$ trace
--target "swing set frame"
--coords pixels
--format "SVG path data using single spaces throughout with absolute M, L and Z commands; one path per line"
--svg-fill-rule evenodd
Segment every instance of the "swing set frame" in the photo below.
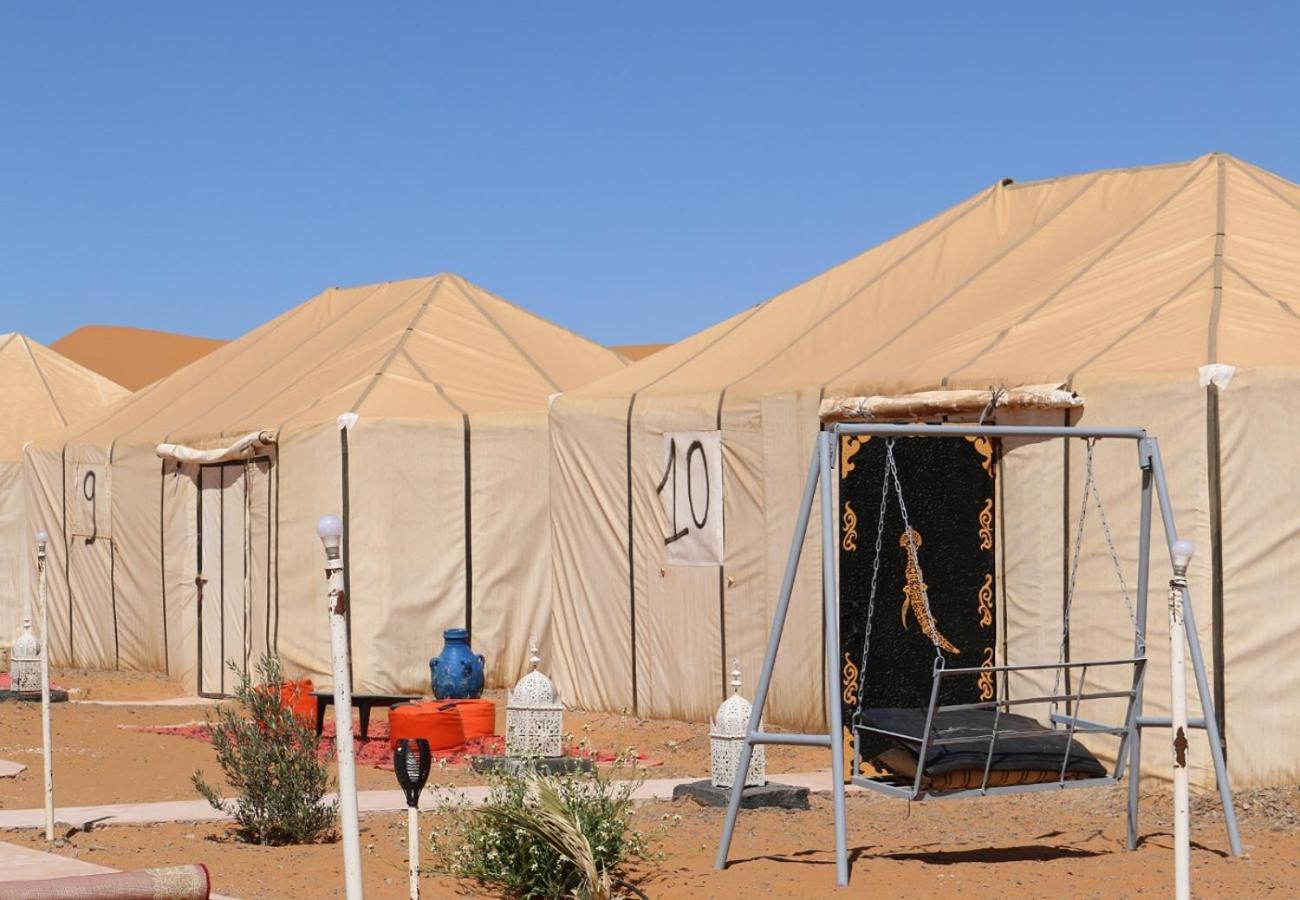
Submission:
M 737 771 L 747 771 L 755 745 L 768 744 L 827 747 L 830 751 L 835 835 L 837 885 L 847 885 L 849 874 L 846 830 L 843 725 L 837 667 L 839 652 L 838 550 L 834 487 L 840 436 L 955 438 L 1002 437 L 1133 441 L 1136 447 L 1141 486 L 1134 657 L 1127 658 L 994 667 L 1004 684 L 1008 672 L 1036 669 L 1075 670 L 1106 666 L 1133 666 L 1132 690 L 1104 694 L 1128 698 L 1128 711 L 1123 726 L 1106 726 L 1080 719 L 1076 703 L 1073 714 L 1051 716 L 1054 725 L 1068 725 L 1071 741 L 1075 733 L 1099 732 L 1119 736 L 1121 743 L 1114 770 L 1105 776 L 1075 780 L 1062 779 L 1038 784 L 988 786 L 987 762 L 984 785 L 979 788 L 931 792 L 922 786 L 927 747 L 935 744 L 930 727 L 938 707 L 939 684 L 944 677 L 976 674 L 976 669 L 946 669 L 936 661 L 924 735 L 901 737 L 922 742 L 914 783 L 907 787 L 858 776 L 860 759 L 855 753 L 854 785 L 911 801 L 1101 786 L 1118 783 L 1128 764 L 1127 845 L 1130 850 L 1137 846 L 1142 732 L 1144 728 L 1171 728 L 1171 718 L 1143 714 L 1143 693 L 1153 499 L 1158 503 L 1172 571 L 1172 549 L 1178 535 L 1157 440 L 1141 428 L 1091 428 L 1060 426 L 957 424 L 876 424 L 837 422 L 823 425 L 812 454 L 784 576 Z M 814 502 L 821 487 L 823 634 L 828 733 L 785 733 L 762 730 L 761 723 Z M 1203 716 L 1189 719 L 1188 727 L 1206 731 L 1232 855 L 1242 854 L 1230 783 L 1190 597 L 1183 597 L 1187 642 Z M 744 778 L 734 780 L 714 867 L 725 869 L 742 797 Z M 1099 694 L 1083 695 L 1082 684 L 1077 693 L 1031 699 L 1041 702 L 1097 698 Z M 1003 709 L 1016 702 L 1003 697 L 984 703 L 961 705 L 965 708 Z

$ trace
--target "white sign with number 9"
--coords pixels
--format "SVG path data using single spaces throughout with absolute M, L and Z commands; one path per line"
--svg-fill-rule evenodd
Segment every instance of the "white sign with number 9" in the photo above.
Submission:
M 657 487 L 666 520 L 664 539 L 668 565 L 715 566 L 723 563 L 723 475 L 721 431 L 665 433 L 663 437 L 663 470 Z

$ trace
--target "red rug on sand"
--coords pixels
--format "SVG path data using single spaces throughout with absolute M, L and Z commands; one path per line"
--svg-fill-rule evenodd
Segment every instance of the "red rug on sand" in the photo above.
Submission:
M 362 741 L 358 733 L 354 731 L 354 754 L 357 762 L 390 771 L 393 767 L 387 722 L 371 722 L 367 740 Z M 504 736 L 492 736 L 470 739 L 459 747 L 430 753 L 433 759 L 445 761 L 449 765 L 467 765 L 471 757 L 483 755 L 496 756 L 505 754 Z M 133 726 L 131 730 L 160 734 L 178 735 L 210 743 L 211 737 L 208 725 L 201 723 L 170 726 Z M 589 758 L 600 764 L 613 764 L 618 754 L 601 751 L 592 752 L 566 746 L 564 756 Z M 335 730 L 333 721 L 327 721 L 318 748 L 318 756 L 324 760 L 335 752 Z M 663 765 L 662 761 L 652 759 L 643 754 L 637 754 L 637 765 L 645 769 Z

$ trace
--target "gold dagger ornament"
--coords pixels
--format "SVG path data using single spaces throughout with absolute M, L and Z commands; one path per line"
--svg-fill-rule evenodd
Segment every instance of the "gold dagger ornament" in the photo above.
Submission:
M 926 611 L 926 584 L 920 580 L 920 575 L 913 549 L 922 546 L 922 536 L 912 528 L 904 531 L 900 538 L 899 544 L 906 554 L 905 584 L 903 588 L 904 598 L 901 609 L 901 620 L 903 629 L 907 631 L 907 615 L 910 607 L 924 635 L 944 650 L 959 656 L 960 650 L 944 637 L 938 630 L 938 625 Z

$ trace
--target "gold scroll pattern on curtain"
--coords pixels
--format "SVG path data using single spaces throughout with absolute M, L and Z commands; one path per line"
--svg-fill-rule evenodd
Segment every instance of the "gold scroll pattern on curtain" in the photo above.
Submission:
M 995 680 L 993 674 L 995 655 L 993 641 L 985 647 L 981 667 L 983 671 L 978 679 L 979 696 L 982 701 L 993 700 L 995 693 Z M 993 576 L 987 573 L 978 594 L 978 607 L 980 615 L 980 626 L 985 629 L 994 628 L 993 603 Z M 979 547 L 983 550 L 993 550 L 993 499 L 989 496 L 978 516 Z M 982 466 L 990 478 L 994 477 L 994 448 L 990 439 L 978 437 L 967 437 L 982 458 Z

